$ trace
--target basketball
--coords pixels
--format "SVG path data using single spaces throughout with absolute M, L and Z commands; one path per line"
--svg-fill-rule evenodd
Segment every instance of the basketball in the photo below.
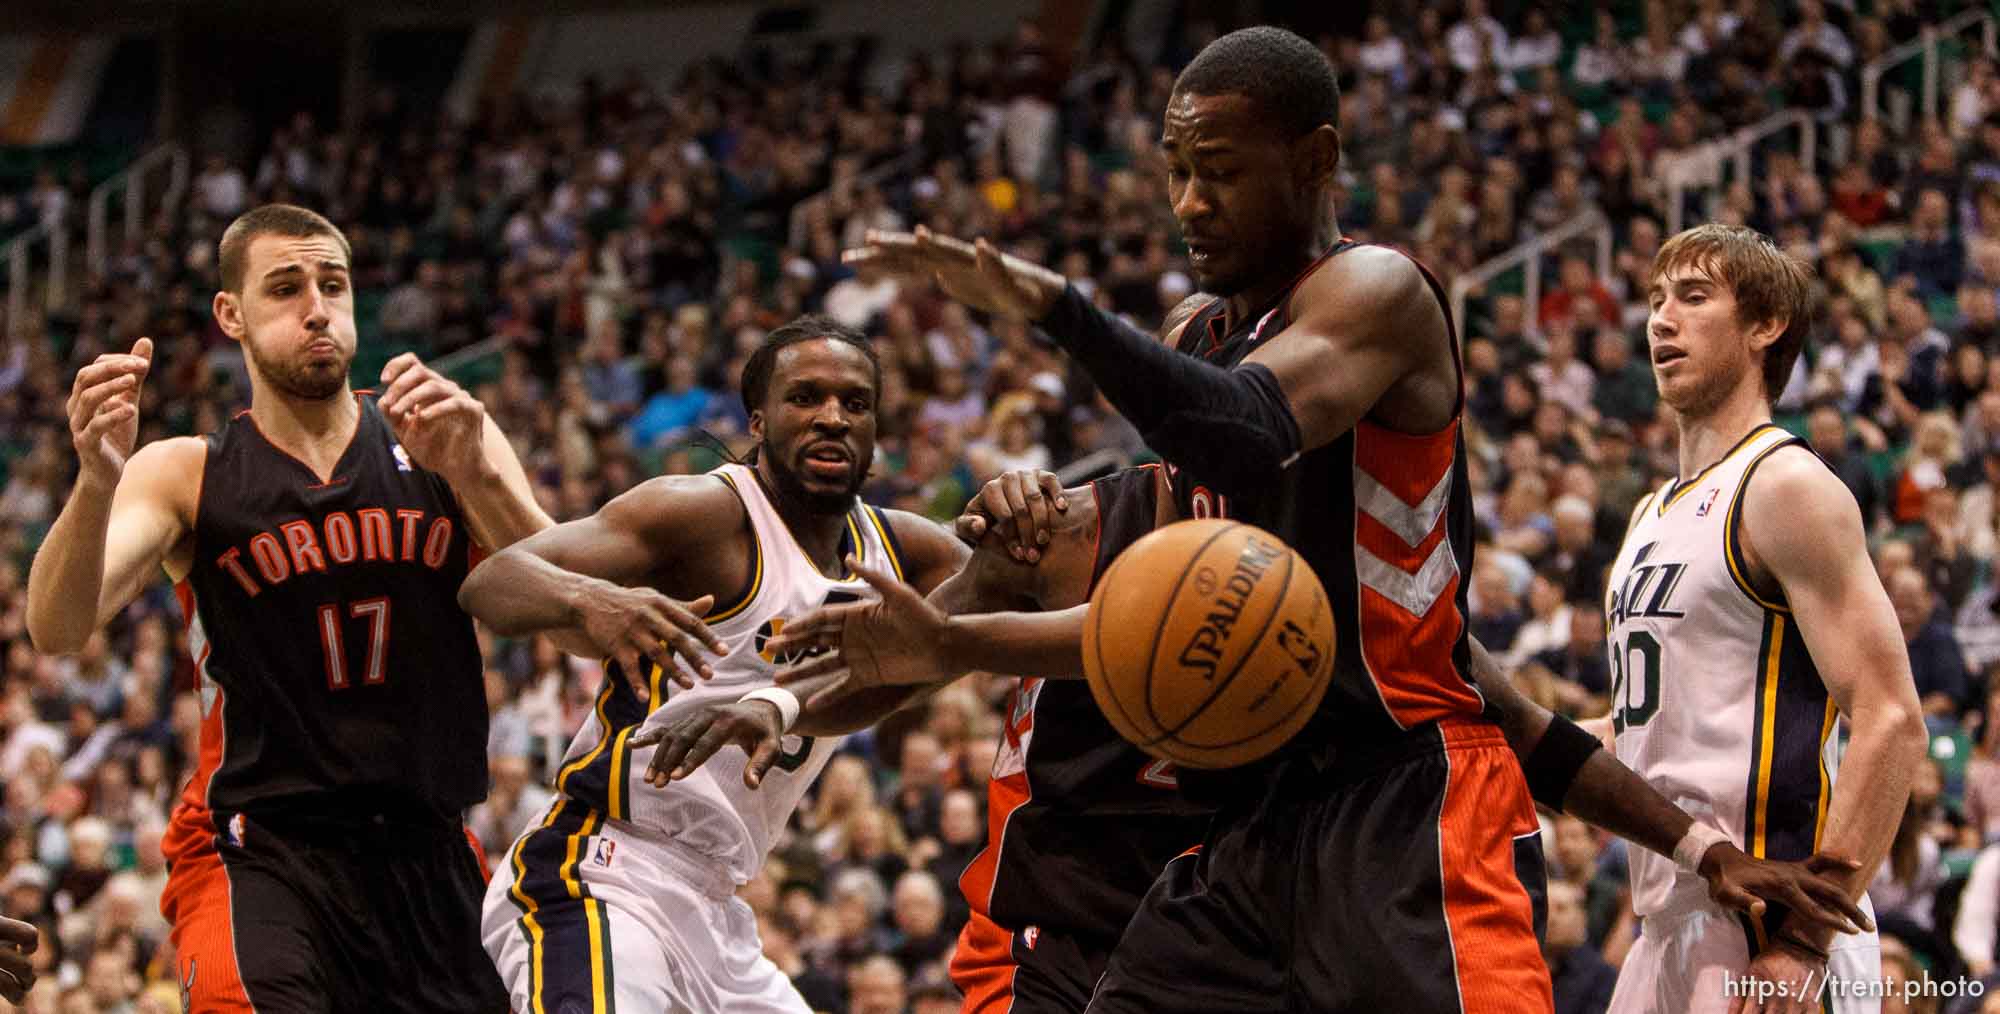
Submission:
M 1305 726 L 1327 689 L 1334 662 L 1335 624 L 1324 589 L 1310 566 L 1280 539 L 1256 527 L 1226 520 L 1195 520 L 1173 524 L 1146 535 L 1117 558 L 1098 583 L 1089 601 L 1082 644 L 1085 674 L 1098 707 L 1120 735 L 1155 757 L 1193 768 L 1214 769 L 1241 766 L 1268 756 Z

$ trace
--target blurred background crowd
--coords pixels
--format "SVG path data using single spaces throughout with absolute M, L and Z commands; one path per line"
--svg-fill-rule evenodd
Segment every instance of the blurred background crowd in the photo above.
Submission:
M 353 242 L 361 348 L 356 387 L 411 349 L 467 382 L 513 441 L 551 515 L 576 519 L 648 477 L 718 464 L 701 432 L 743 449 L 740 366 L 767 329 L 816 309 L 873 334 L 885 364 L 880 445 L 864 498 L 944 520 L 1004 469 L 1054 468 L 1074 482 L 1151 457 L 1139 435 L 1032 329 L 971 315 L 927 288 L 846 269 L 838 254 L 871 230 L 929 225 L 1059 267 L 1100 304 L 1148 328 L 1193 291 L 1154 145 L 1175 70 L 1234 19 L 1187 15 L 1146 48 L 1112 34 L 1072 54 L 1025 21 L 1008 38 L 904 56 L 860 48 L 704 60 L 666 87 L 609 73 L 559 95 L 513 93 L 452 116 L 385 88 L 346 126 L 288 115 L 242 151 L 196 151 L 188 193 L 115 248 L 63 310 L 3 321 L 0 389 L 0 911 L 44 926 L 43 979 L 30 1010 L 179 1010 L 161 916 L 161 827 L 192 763 L 197 711 L 178 603 L 162 582 L 72 659 L 37 655 L 23 632 L 25 569 L 72 481 L 64 402 L 78 366 L 147 334 L 160 348 L 144 396 L 142 440 L 211 430 L 248 400 L 242 357 L 210 319 L 217 237 L 233 215 L 264 201 L 300 202 L 328 214 Z M 1971 42 L 1942 60 L 1935 116 L 1882 117 L 1860 107 L 1866 67 L 1964 7 L 1927 0 L 1663 0 L 1607 5 L 1458 2 L 1369 15 L 1359 30 L 1318 37 L 1343 76 L 1340 225 L 1351 237 L 1406 247 L 1450 284 L 1491 258 L 1580 220 L 1601 221 L 1612 256 L 1555 243 L 1535 252 L 1540 285 L 1516 270 L 1480 278 L 1461 321 L 1479 545 L 1470 583 L 1473 630 L 1543 704 L 1585 718 L 1608 706 L 1601 583 L 1633 504 L 1676 472 L 1674 426 L 1655 396 L 1644 332 L 1646 270 L 1671 221 L 1723 220 L 1760 228 L 1813 265 L 1827 309 L 1780 404 L 1780 423 L 1809 438 L 1861 502 L 1932 727 L 1933 753 L 1873 893 L 1890 975 L 1989 976 L 2000 931 L 2000 403 L 2000 72 Z M 763 875 L 745 888 L 769 953 L 819 1010 L 887 1014 L 958 1009 L 942 970 L 966 911 L 956 880 L 986 840 L 985 790 L 1011 674 L 979 674 L 850 742 L 826 772 Z M 486 639 L 492 795 L 468 820 L 495 859 L 548 800 L 547 778 L 604 674 L 538 640 Z M 1600 1011 L 1632 936 L 1623 846 L 1570 819 L 1549 819 L 1551 964 L 1562 1014 Z M 38 223 L 78 230 L 91 173 L 54 159 L 0 190 L 0 237 Z M 1737 131 L 1795 109 L 1821 128 L 1821 144 L 1759 147 L 1750 176 L 1684 192 L 1667 185 Z M 1925 87 L 1904 64 L 1885 79 L 1905 100 Z M 1918 1001 L 1911 1011 L 1981 1010 L 1978 999 Z

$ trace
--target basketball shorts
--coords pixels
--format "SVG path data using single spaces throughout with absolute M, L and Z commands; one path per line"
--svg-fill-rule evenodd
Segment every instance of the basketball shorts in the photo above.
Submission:
M 1745 981 L 1752 954 L 1743 919 L 1714 905 L 1703 895 L 1678 901 L 1667 911 L 1646 917 L 1621 970 L 1607 1014 L 1725 1014 L 1740 995 L 1748 991 Z M 1880 944 L 1875 932 L 1837 936 L 1830 947 L 1825 978 L 1835 984 L 1818 993 L 1825 1009 L 1835 1014 L 1881 1014 L 1882 1004 L 1880 988 L 1868 988 L 1880 980 Z M 1872 908 L 1865 899 L 1860 904 L 1873 918 Z M 1817 980 L 1813 984 L 1816 991 L 1827 983 Z
M 1201 849 L 1171 861 L 1145 898 L 1117 946 L 1089 1006 L 1090 1012 L 1220 1014 L 1300 1011 L 1435 1014 L 1546 1014 L 1553 1004 L 1550 979 L 1538 945 L 1545 914 L 1545 877 L 1536 815 L 1521 771 L 1499 728 L 1486 721 L 1449 720 L 1416 728 L 1325 767 L 1304 754 L 1279 760 L 1253 797 L 1223 805 Z
M 960 935 L 950 966 L 950 976 L 965 998 L 960 1014 L 1073 1014 L 1085 1008 L 1115 941 L 1097 940 L 1033 926 L 1018 932 L 1007 930 L 979 912 L 974 912 Z
M 641 1011 L 651 1014 L 810 1014 L 810 1009 L 785 974 L 763 954 L 754 914 L 734 893 L 736 884 L 718 864 L 559 796 L 542 820 L 517 840 L 486 891 L 482 930 L 486 951 L 497 966 L 516 1011 L 570 1014 Z
M 485 886 L 483 857 L 465 829 L 441 822 L 434 825 L 265 822 L 238 814 L 221 820 L 224 832 L 173 858 L 161 908 L 171 927 L 184 1009 L 209 1014 L 344 1014 L 355 1011 L 491 1014 L 505 1009 L 505 996 L 491 963 L 479 945 L 479 901 Z

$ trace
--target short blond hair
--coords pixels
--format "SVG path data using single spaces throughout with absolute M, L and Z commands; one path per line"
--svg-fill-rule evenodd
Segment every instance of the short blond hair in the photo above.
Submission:
M 1776 399 L 1786 385 L 1810 331 L 1813 306 L 1811 274 L 1804 262 L 1778 248 L 1769 238 L 1750 228 L 1711 223 L 1685 230 L 1666 241 L 1658 252 L 1647 280 L 1649 289 L 1676 269 L 1693 269 L 1729 287 L 1736 300 L 1738 321 L 1747 324 L 1782 322 L 1785 328 L 1764 353 L 1763 380 L 1768 398 Z

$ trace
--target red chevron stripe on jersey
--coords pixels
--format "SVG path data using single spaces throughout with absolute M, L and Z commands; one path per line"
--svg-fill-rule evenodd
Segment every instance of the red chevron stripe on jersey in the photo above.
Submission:
M 1447 520 L 1459 424 L 1456 418 L 1441 431 L 1421 436 L 1395 432 L 1364 420 L 1356 425 L 1354 446 L 1355 560 L 1363 663 L 1388 713 L 1402 727 L 1452 715 L 1478 714 L 1484 699 L 1457 671 L 1454 653 L 1466 622 L 1457 605 L 1460 565 L 1448 536 Z

